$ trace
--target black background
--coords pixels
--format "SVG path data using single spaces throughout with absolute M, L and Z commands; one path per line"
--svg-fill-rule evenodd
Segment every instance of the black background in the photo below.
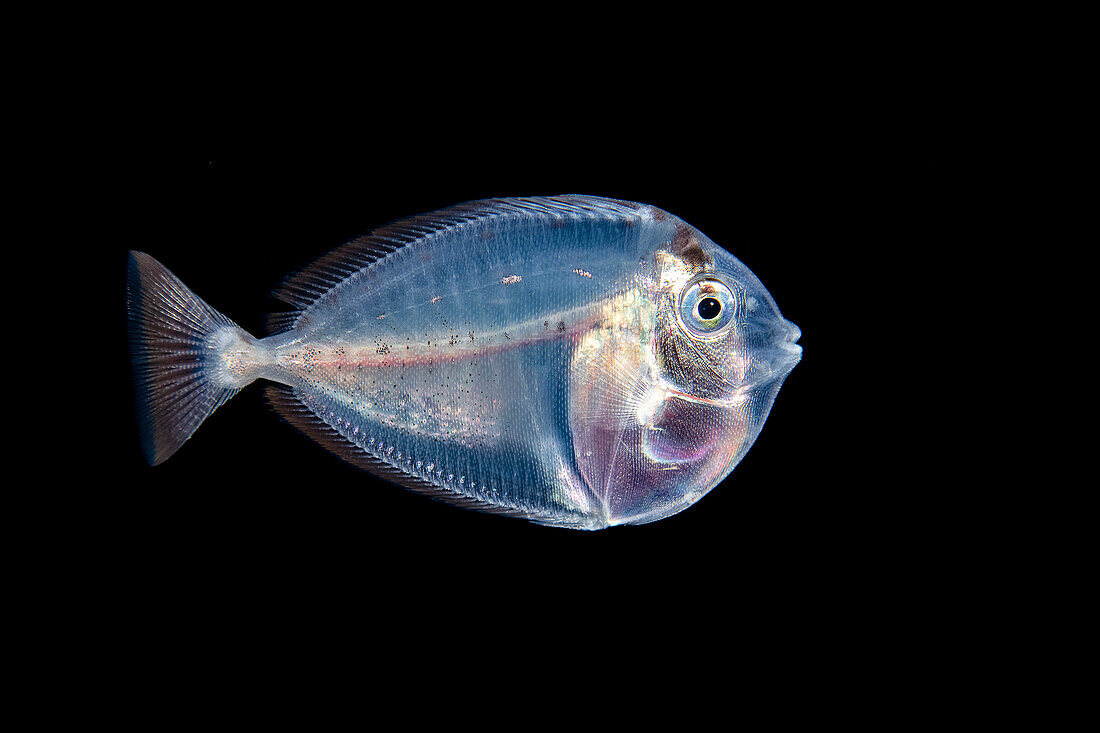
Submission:
M 253 613 L 263 607 L 459 618 L 471 608 L 492 609 L 492 627 L 527 634 L 529 611 L 548 625 L 593 604 L 631 617 L 667 634 L 685 622 L 674 608 L 683 603 L 693 616 L 747 612 L 760 622 L 799 623 L 807 603 L 827 604 L 845 590 L 840 579 L 863 548 L 870 493 L 851 478 L 862 459 L 849 438 L 850 414 L 844 384 L 852 308 L 848 266 L 868 253 L 863 225 L 877 184 L 855 170 L 850 131 L 821 117 L 811 125 L 806 109 L 777 108 L 748 122 L 718 112 L 672 105 L 644 112 L 532 106 L 510 111 L 492 107 L 400 115 L 328 110 L 298 129 L 307 112 L 276 119 L 265 114 L 224 121 L 213 112 L 157 124 L 101 161 L 111 180 L 113 230 L 95 253 L 107 309 L 101 366 L 112 413 L 99 437 L 108 442 L 95 459 L 116 490 L 96 500 L 95 513 L 107 516 L 98 541 L 153 606 L 172 603 L 200 614 L 211 602 Z M 127 250 L 138 249 L 156 257 L 205 300 L 254 334 L 263 334 L 263 314 L 284 307 L 268 294 L 284 277 L 351 238 L 396 219 L 477 198 L 564 193 L 594 194 L 654 204 L 684 218 L 741 259 L 764 282 L 786 317 L 801 326 L 804 355 L 782 389 L 760 437 L 732 474 L 694 507 L 650 525 L 585 532 L 556 529 L 450 507 L 381 482 L 328 453 L 276 416 L 255 384 L 221 407 L 171 459 L 156 468 L 145 465 L 136 436 L 124 328 L 124 275 Z

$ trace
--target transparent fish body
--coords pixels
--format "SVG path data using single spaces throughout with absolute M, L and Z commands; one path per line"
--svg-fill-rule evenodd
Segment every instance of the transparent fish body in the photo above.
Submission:
M 783 318 L 759 280 L 734 257 L 675 216 L 646 205 L 590 197 L 570 196 L 475 202 L 403 222 L 346 246 L 289 281 L 281 295 L 298 309 L 282 319 L 286 331 L 256 340 L 212 310 L 210 333 L 201 342 L 224 391 L 232 391 L 259 377 L 283 386 L 272 402 L 308 433 L 352 461 L 399 484 L 476 508 L 521 516 L 540 523 L 589 529 L 657 520 L 690 506 L 727 476 L 757 437 L 783 380 L 799 359 L 798 329 Z M 214 393 L 210 410 L 232 395 Z

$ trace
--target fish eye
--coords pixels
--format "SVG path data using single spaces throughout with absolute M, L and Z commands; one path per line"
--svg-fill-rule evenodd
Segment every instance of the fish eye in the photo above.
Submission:
M 720 314 L 722 307 L 719 301 L 711 297 L 707 297 L 700 301 L 697 308 L 700 318 L 707 320 L 715 318 Z
M 688 283 L 681 295 L 679 313 L 682 324 L 689 333 L 704 337 L 713 337 L 723 333 L 733 320 L 738 308 L 738 299 L 728 286 L 716 279 L 707 278 Z

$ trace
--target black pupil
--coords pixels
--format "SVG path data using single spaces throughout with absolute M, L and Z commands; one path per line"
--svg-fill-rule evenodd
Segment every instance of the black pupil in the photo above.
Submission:
M 701 318 L 705 320 L 711 320 L 719 315 L 722 307 L 719 301 L 713 298 L 708 297 L 700 301 L 698 305 L 698 312 Z

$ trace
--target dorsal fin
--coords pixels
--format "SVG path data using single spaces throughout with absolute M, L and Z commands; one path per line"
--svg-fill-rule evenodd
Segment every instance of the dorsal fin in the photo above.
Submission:
M 295 395 L 293 388 L 279 384 L 272 383 L 267 385 L 265 390 L 269 403 L 284 419 L 322 446 L 347 462 L 385 480 L 450 505 L 476 510 L 481 512 L 530 519 L 536 523 L 569 526 L 580 522 L 544 517 L 533 517 L 515 508 L 495 505 L 436 486 L 416 476 L 408 474 L 373 456 L 349 440 L 330 425 L 322 420 Z
M 287 279 L 272 295 L 294 306 L 299 312 L 305 310 L 333 287 L 355 272 L 401 248 L 442 231 L 490 217 L 513 215 L 534 215 L 564 217 L 596 214 L 606 216 L 634 215 L 643 207 L 639 204 L 600 197 L 577 195 L 564 195 L 549 197 L 487 199 L 473 201 L 398 221 L 376 230 L 369 235 L 357 238 L 338 248 Z M 285 321 L 278 326 L 286 328 Z

